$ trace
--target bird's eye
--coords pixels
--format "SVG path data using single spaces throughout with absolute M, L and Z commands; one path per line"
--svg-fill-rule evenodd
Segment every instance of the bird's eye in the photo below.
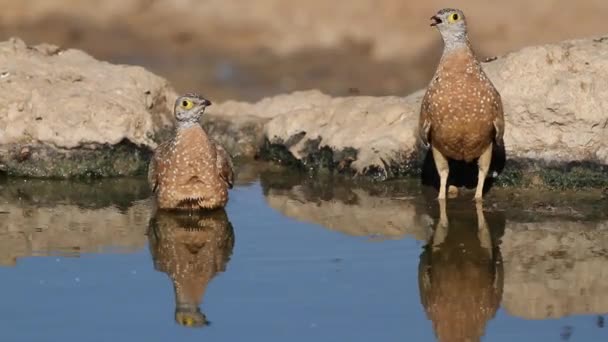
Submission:
M 454 13 L 450 15 L 449 18 L 448 18 L 450 22 L 455 22 L 459 20 L 460 19 L 460 15 L 459 17 L 458 13 Z
M 192 101 L 188 100 L 183 100 L 181 103 L 181 107 L 185 109 L 191 109 L 193 106 L 194 105 Z

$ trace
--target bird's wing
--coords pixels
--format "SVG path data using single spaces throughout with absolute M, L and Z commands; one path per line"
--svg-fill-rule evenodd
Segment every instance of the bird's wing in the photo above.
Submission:
M 498 145 L 503 145 L 504 141 L 503 142 L 505 124 L 504 121 L 504 115 L 502 101 L 500 96 L 497 91 L 495 94 L 496 98 L 494 109 L 495 113 L 494 117 L 493 124 L 495 131 L 495 143 Z
M 156 174 L 156 163 L 155 156 L 152 156 L 149 163 L 148 168 L 148 181 L 150 188 L 150 189 L 153 193 L 156 192 L 158 184 Z
M 429 102 L 427 99 L 428 92 L 426 93 L 422 101 L 419 120 L 418 129 L 419 138 L 425 147 L 429 147 L 429 136 L 431 128 L 431 123 L 429 115 Z
M 162 161 L 170 142 L 166 142 L 159 145 L 154 152 L 154 153 L 150 160 L 148 167 L 148 181 L 150 189 L 154 194 L 158 188 L 158 174 L 162 172 L 166 164 Z
M 233 187 L 234 181 L 233 164 L 231 155 L 219 144 L 215 142 L 216 160 L 216 165 L 219 175 L 226 183 L 230 189 Z

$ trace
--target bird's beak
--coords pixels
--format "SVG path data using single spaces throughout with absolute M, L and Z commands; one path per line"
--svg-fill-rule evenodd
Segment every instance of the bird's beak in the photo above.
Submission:
M 432 27 L 437 26 L 437 25 L 442 23 L 442 20 L 436 15 L 435 15 L 430 18 L 432 21 L 433 22 L 429 25 Z
M 211 101 L 205 99 L 200 103 L 199 108 L 199 114 L 204 114 L 205 110 L 207 107 L 212 105 Z

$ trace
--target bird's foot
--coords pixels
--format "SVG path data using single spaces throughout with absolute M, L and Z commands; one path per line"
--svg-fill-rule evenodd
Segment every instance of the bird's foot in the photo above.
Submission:
M 454 198 L 458 197 L 459 193 L 459 191 L 458 187 L 454 186 L 455 185 L 450 185 L 448 188 L 448 198 Z

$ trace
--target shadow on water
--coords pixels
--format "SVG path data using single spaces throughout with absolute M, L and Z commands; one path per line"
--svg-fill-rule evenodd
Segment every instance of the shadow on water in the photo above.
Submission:
M 481 204 L 474 205 L 461 201 L 443 202 L 439 203 L 439 215 L 432 215 L 434 220 L 434 229 L 420 257 L 418 276 L 421 301 L 428 318 L 432 321 L 436 337 L 440 341 L 479 341 L 483 335 L 487 324 L 495 315 L 500 305 L 503 289 L 504 274 L 499 246 L 500 238 L 504 232 L 506 220 L 503 212 L 494 212 L 485 214 Z
M 151 219 L 148 234 L 150 249 L 156 270 L 167 274 L 173 283 L 175 298 L 175 321 L 182 326 L 193 327 L 203 327 L 210 324 L 205 315 L 199 308 L 209 282 L 220 272 L 224 272 L 233 250 L 235 238 L 233 228 L 224 209 L 212 212 L 192 215 L 157 211 Z

